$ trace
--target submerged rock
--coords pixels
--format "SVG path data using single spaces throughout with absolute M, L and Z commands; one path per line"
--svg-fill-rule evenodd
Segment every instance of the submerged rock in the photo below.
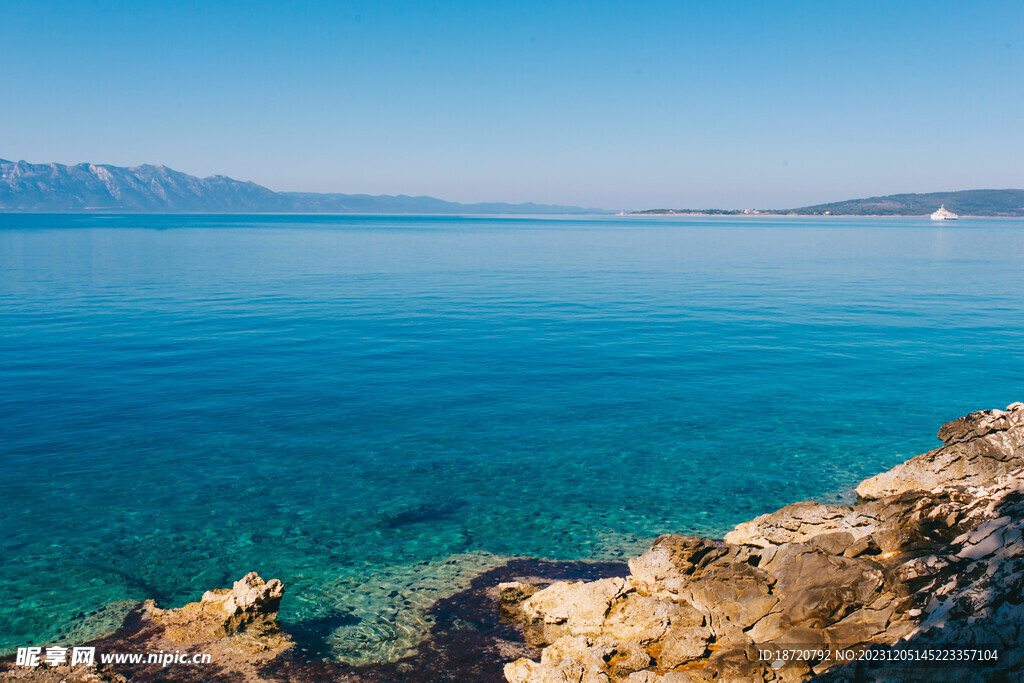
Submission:
M 630 577 L 586 583 L 557 583 L 538 591 L 521 585 L 501 592 L 503 610 L 521 623 L 528 642 L 543 649 L 539 662 L 522 658 L 505 665 L 505 678 L 512 683 L 544 683 L 548 681 L 796 681 L 819 675 L 835 680 L 927 680 L 939 672 L 944 680 L 984 680 L 1024 676 L 1024 403 L 1003 410 L 974 413 L 944 426 L 939 435 L 947 444 L 860 484 L 861 503 L 851 506 L 798 503 L 740 525 L 721 542 L 679 535 L 661 536 L 647 553 L 629 562 Z M 998 652 L 998 661 L 907 662 L 906 652 L 884 653 L 895 648 L 972 648 Z M 871 658 L 853 663 L 815 655 L 791 656 L 794 651 L 862 653 L 873 647 Z

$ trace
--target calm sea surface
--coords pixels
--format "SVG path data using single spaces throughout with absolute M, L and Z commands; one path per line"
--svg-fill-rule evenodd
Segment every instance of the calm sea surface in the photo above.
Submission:
M 0 649 L 82 640 L 112 628 L 132 603 L 151 596 L 164 606 L 180 605 L 253 569 L 288 586 L 282 619 L 325 653 L 350 661 L 395 658 L 414 646 L 425 624 L 423 608 L 509 555 L 609 559 L 636 553 L 658 533 L 683 532 L 719 536 L 741 521 L 801 499 L 844 500 L 858 481 L 936 444 L 940 424 L 969 411 L 1024 400 L 1024 221 L 998 220 L 938 224 L 916 219 L 721 219 L 223 216 L 0 216 Z

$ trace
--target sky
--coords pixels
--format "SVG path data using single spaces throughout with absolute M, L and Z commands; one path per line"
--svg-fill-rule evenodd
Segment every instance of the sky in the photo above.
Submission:
M 0 0 L 0 159 L 66 163 L 157 164 L 200 176 L 223 174 L 279 190 L 434 196 L 455 201 L 531 201 L 625 210 L 652 208 L 783 208 L 883 194 L 1024 186 L 1024 2 L 1004 2 L 833 2 L 633 1 L 405 2 L 51 1 Z

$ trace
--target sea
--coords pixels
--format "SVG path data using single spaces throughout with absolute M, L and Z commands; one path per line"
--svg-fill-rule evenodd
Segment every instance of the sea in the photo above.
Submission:
M 918 218 L 542 216 L 72 215 L 0 214 L 0 654 L 25 646 L 83 642 L 112 631 L 131 607 L 148 598 L 163 607 L 179 606 L 253 571 L 287 585 L 280 618 L 315 654 L 353 663 L 392 661 L 412 653 L 430 626 L 429 605 L 466 587 L 473 577 L 514 557 L 619 561 L 643 552 L 660 533 L 722 536 L 736 524 L 795 501 L 851 502 L 856 483 L 934 446 L 940 425 L 968 412 L 1024 400 L 1024 220 L 998 219 L 935 223 Z

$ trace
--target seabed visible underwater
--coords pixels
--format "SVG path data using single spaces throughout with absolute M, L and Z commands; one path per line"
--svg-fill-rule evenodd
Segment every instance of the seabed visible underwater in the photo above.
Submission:
M 1024 221 L 959 221 L 954 226 L 913 219 L 708 219 L 245 216 L 76 216 L 0 215 L 0 518 L 0 584 L 0 649 L 87 640 L 113 629 L 131 606 L 146 598 L 175 607 L 253 571 L 287 584 L 281 619 L 323 655 L 354 663 L 399 659 L 423 637 L 428 606 L 513 556 L 620 561 L 642 552 L 656 535 L 670 532 L 720 536 L 735 524 L 797 500 L 849 501 L 854 483 L 937 445 L 936 426 L 972 410 L 1006 405 L 1024 395 Z

